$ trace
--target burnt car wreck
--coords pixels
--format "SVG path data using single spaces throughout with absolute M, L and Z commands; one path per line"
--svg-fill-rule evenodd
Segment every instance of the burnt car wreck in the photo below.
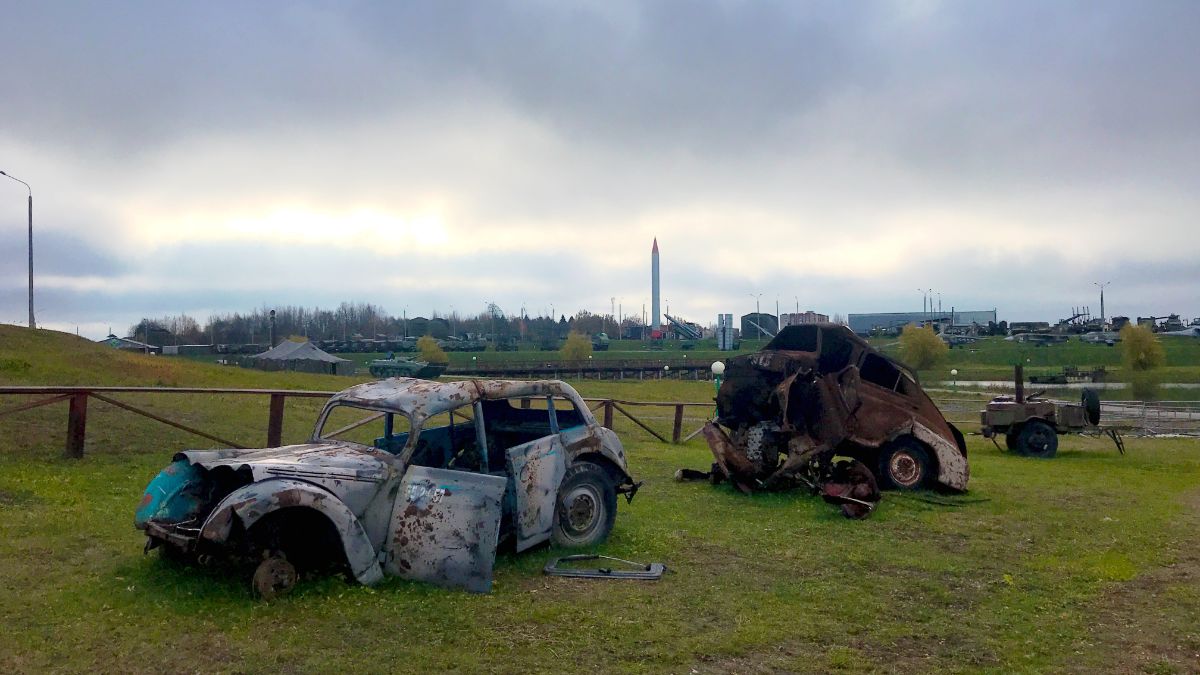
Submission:
M 550 540 L 567 547 L 591 546 L 605 540 L 614 524 L 618 493 L 631 500 L 638 486 L 629 474 L 623 447 L 614 432 L 599 425 L 575 390 L 561 381 L 476 380 L 441 383 L 403 377 L 357 385 L 331 397 L 320 414 L 311 440 L 304 444 L 253 450 L 193 450 L 176 453 L 171 464 L 150 482 L 136 514 L 135 525 L 147 534 L 147 547 L 203 563 L 220 559 L 258 564 L 253 576 L 256 590 L 266 598 L 290 589 L 304 569 L 341 568 L 361 584 L 375 584 L 387 574 L 477 592 L 490 591 L 497 545 L 510 543 L 518 552 Z
M 785 327 L 762 351 L 730 359 L 717 395 L 717 418 L 702 431 L 716 460 L 709 476 L 715 483 L 726 479 L 743 492 L 807 487 L 840 507 L 847 518 L 867 516 L 880 499 L 879 488 L 914 489 L 929 487 L 965 492 L 970 472 L 963 435 L 947 421 L 908 368 L 878 352 L 846 328 L 832 323 Z M 700 472 L 681 472 L 684 478 Z

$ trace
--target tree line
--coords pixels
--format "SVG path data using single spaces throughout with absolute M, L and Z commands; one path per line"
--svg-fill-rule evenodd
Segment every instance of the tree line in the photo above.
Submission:
M 496 341 L 525 340 L 545 340 L 565 338 L 572 331 L 587 334 L 605 333 L 618 334 L 613 316 L 596 314 L 581 309 L 571 317 L 560 315 L 558 320 L 547 316 L 536 317 L 507 315 L 494 305 L 475 315 L 433 313 L 431 317 L 394 316 L 375 304 L 343 302 L 335 310 L 296 306 L 263 307 L 247 313 L 215 314 L 202 324 L 187 314 L 142 319 L 130 327 L 128 336 L 155 346 L 183 344 L 265 344 L 270 340 L 270 311 L 275 310 L 275 333 L 277 341 L 292 336 L 301 336 L 314 341 L 331 340 L 390 339 L 430 335 L 436 338 L 476 336 L 493 336 Z M 622 323 L 622 331 L 641 327 L 640 317 L 627 317 Z

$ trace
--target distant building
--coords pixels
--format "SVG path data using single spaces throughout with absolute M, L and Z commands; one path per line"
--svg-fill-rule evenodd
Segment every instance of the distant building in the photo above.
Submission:
M 741 335 L 746 339 L 751 340 L 772 338 L 778 331 L 778 322 L 776 316 L 764 313 L 749 313 L 741 317 Z
M 119 337 L 114 334 L 110 334 L 105 338 L 96 342 L 107 345 L 114 348 L 123 350 L 153 353 L 158 353 L 162 350 L 158 347 L 141 342 L 129 337 Z
M 780 315 L 779 319 L 779 323 L 781 327 L 806 324 L 819 323 L 825 323 L 829 322 L 829 316 L 817 313 L 810 310 L 799 313 L 785 313 Z
M 984 326 L 997 320 L 997 310 L 988 310 L 957 311 L 957 310 L 939 312 L 911 312 L 856 314 L 848 314 L 848 327 L 858 335 L 868 335 L 874 330 L 896 330 L 910 323 L 932 322 L 964 327 L 976 324 Z
M 718 314 L 717 321 L 716 336 L 719 351 L 729 351 L 737 349 L 738 345 L 737 330 L 733 324 L 733 315 L 731 314 Z

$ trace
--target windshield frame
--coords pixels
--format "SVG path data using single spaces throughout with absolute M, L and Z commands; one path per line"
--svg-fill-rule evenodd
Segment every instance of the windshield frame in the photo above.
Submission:
M 419 434 L 420 427 L 414 425 L 412 418 L 406 414 L 387 407 L 359 405 L 343 401 L 331 401 L 322 411 L 317 420 L 311 439 L 315 443 L 348 443 L 376 450 L 380 450 L 374 446 L 347 439 L 323 436 L 328 419 L 333 410 L 340 407 L 344 407 L 362 411 L 379 413 L 384 415 L 384 426 L 386 431 L 391 432 L 394 425 L 394 416 L 400 416 L 409 421 L 409 437 L 404 447 L 397 456 L 402 456 L 415 444 L 415 440 Z M 363 426 L 379 417 L 368 416 L 363 418 Z

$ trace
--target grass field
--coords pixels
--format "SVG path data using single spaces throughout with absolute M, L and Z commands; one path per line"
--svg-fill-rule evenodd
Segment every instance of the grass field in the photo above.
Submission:
M 632 471 L 647 484 L 631 505 L 622 504 L 613 535 L 599 551 L 619 557 L 666 563 L 673 571 L 657 583 L 546 579 L 539 570 L 554 550 L 500 555 L 493 594 L 478 596 L 392 579 L 372 589 L 351 585 L 338 578 L 306 579 L 293 595 L 268 605 L 252 599 L 246 579 L 225 571 L 180 567 L 143 553 L 131 517 L 145 484 L 179 448 L 205 446 L 203 440 L 99 404 L 89 411 L 89 443 L 84 460 L 60 460 L 65 413 L 61 404 L 0 418 L 0 656 L 0 671 L 430 671 L 829 672 L 946 671 L 1197 672 L 1200 662 L 1200 440 L 1132 439 L 1122 457 L 1104 440 L 1064 437 L 1057 460 L 1040 461 L 1008 456 L 978 437 L 970 437 L 971 491 L 949 508 L 889 493 L 870 520 L 847 522 L 831 507 L 803 493 L 743 496 L 723 487 L 672 482 L 676 467 L 707 467 L 709 452 L 698 441 L 681 447 L 652 443 L 624 430 Z M 0 384 L 139 384 L 340 389 L 353 379 L 251 371 L 99 350 L 68 336 L 0 327 Z M 126 399 L 243 441 L 262 439 L 266 417 L 266 399 L 181 396 Z M 585 395 L 703 401 L 712 383 L 667 381 L 639 383 L 579 382 Z M 319 402 L 289 402 L 285 441 L 305 437 Z
M 1012 381 L 1014 364 L 1023 364 L 1027 376 L 1057 374 L 1067 365 L 1087 370 L 1101 365 L 1107 369 L 1109 382 L 1121 382 L 1127 379 L 1121 364 L 1121 350 L 1119 346 L 1094 345 L 1074 340 L 1062 344 L 1047 346 L 1010 342 L 998 337 L 989 337 L 967 346 L 951 349 L 945 359 L 935 368 L 918 372 L 920 379 L 927 383 L 947 381 Z M 594 353 L 593 362 L 664 360 L 676 362 L 684 359 L 704 364 L 728 358 L 736 353 L 716 351 L 714 340 L 702 340 L 689 350 L 680 350 L 680 343 L 668 341 L 662 349 L 651 349 L 644 343 L 636 341 L 613 341 L 610 350 Z M 1162 337 L 1167 364 L 1160 370 L 1162 382 L 1194 384 L 1200 383 L 1200 341 L 1191 337 Z M 526 350 L 515 352 L 452 352 L 447 355 L 453 367 L 466 367 L 473 364 L 544 364 L 561 362 L 560 353 L 551 351 Z M 1200 400 L 1200 389 L 1170 388 L 1161 390 L 1160 398 L 1175 400 Z M 898 339 L 893 338 L 870 339 L 871 344 L 893 357 L 900 358 Z M 387 356 L 376 353 L 349 353 L 338 355 L 356 362 L 359 370 L 365 373 L 369 361 Z M 1133 395 L 1127 388 L 1105 391 L 1105 398 L 1130 399 Z M 742 343 L 740 354 L 758 350 L 765 343 L 748 341 Z M 188 360 L 211 363 L 224 356 L 207 355 L 194 357 Z M 955 377 L 951 375 L 951 369 L 959 371 Z

